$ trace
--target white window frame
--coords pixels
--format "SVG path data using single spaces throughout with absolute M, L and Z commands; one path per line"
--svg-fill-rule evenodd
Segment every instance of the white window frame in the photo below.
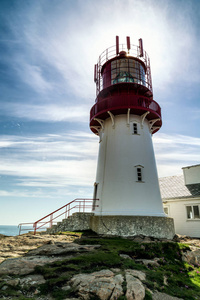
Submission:
M 133 125 L 133 134 L 138 134 L 138 124 L 134 122 Z
M 200 204 L 197 204 L 193 203 L 189 205 L 186 205 L 186 216 L 187 220 L 200 220 Z M 199 216 L 197 217 L 195 217 L 194 208 L 194 207 L 198 207 Z M 188 217 L 188 208 L 191 207 L 190 217 Z
M 133 122 L 132 125 L 132 135 L 140 135 L 139 130 L 138 122 Z
M 144 171 L 143 173 L 144 166 L 140 165 L 137 165 L 135 166 L 136 170 L 136 178 L 137 178 L 136 182 L 139 182 L 144 183 Z

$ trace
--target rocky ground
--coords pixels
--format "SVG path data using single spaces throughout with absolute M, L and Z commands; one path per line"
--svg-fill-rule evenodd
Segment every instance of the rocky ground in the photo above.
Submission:
M 165 259 L 156 256 L 150 259 L 142 257 L 134 256 L 121 250 L 120 251 L 111 253 L 111 263 L 108 259 L 109 252 L 111 248 L 105 248 L 106 244 L 98 243 L 98 238 L 91 239 L 91 243 L 87 244 L 88 238 L 84 243 L 84 238 L 78 233 L 68 233 L 70 234 L 56 235 L 39 234 L 35 235 L 29 234 L 13 237 L 0 236 L 0 299 L 17 299 L 21 300 L 30 299 L 52 300 L 55 299 L 79 299 L 90 300 L 88 299 L 114 300 L 118 299 L 137 300 L 149 299 L 158 300 L 195 299 L 200 299 L 200 296 L 189 298 L 183 298 L 168 295 L 165 291 L 169 284 L 167 275 L 163 275 L 162 284 L 162 289 L 156 281 L 154 273 L 165 264 Z M 177 235 L 173 243 L 179 242 L 190 246 L 186 247 L 182 253 L 181 261 L 185 261 L 192 266 L 193 270 L 199 270 L 200 262 L 200 240 Z M 140 247 L 143 254 L 152 245 L 159 243 L 166 243 L 166 241 L 159 241 L 146 237 L 138 236 L 129 241 L 123 240 L 119 240 L 122 244 L 127 243 L 126 249 L 133 242 Z M 152 277 L 152 283 L 148 281 L 150 274 Z M 118 245 L 113 244 L 111 249 L 115 249 Z M 102 254 L 102 267 L 100 264 Z M 80 244 L 78 240 L 83 240 Z M 105 239 L 104 243 L 109 242 Z M 184 288 L 188 288 L 186 284 Z
M 30 233 L 29 234 L 25 234 L 18 236 L 8 236 L 0 235 L 0 263 L 4 261 L 5 259 L 18 257 L 22 256 L 28 252 L 29 251 L 37 248 L 41 246 L 49 244 L 53 244 L 57 242 L 61 242 L 70 243 L 74 241 L 74 239 L 80 236 L 77 232 L 77 234 L 59 235 L 39 234 L 34 235 Z

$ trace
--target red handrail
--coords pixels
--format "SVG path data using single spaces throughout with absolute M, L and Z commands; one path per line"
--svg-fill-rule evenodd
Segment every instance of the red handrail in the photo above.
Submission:
M 94 200 L 100 200 L 98 199 L 78 198 L 77 198 L 56 210 L 47 215 L 33 223 L 21 223 L 18 225 L 19 229 L 19 236 L 21 233 L 21 231 L 33 230 L 35 235 L 38 229 L 47 229 L 44 226 L 49 224 L 49 228 L 51 228 L 54 223 L 54 221 L 60 217 L 61 216 L 65 214 L 65 218 L 68 218 L 71 214 L 73 209 L 74 210 L 80 212 L 85 212 L 86 207 L 87 209 L 91 208 L 91 210 L 94 210 L 94 207 L 98 207 L 98 205 L 93 205 Z M 21 227 L 26 225 L 32 225 L 32 228 L 26 228 L 24 229 Z M 55 216 L 56 213 L 62 210 L 63 208 L 65 212 L 62 212 Z

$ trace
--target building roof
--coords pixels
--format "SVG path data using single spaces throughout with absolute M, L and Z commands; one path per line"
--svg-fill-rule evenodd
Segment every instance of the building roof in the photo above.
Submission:
M 182 175 L 178 175 L 176 176 L 172 176 L 160 178 L 159 181 L 160 186 L 161 194 L 162 199 L 168 199 L 181 198 L 196 197 L 200 196 L 200 184 L 191 184 L 186 186 L 184 180 L 184 176 Z
M 184 169 L 193 167 L 197 167 L 200 166 L 200 164 L 195 164 L 197 165 L 193 165 L 184 167 L 181 168 Z

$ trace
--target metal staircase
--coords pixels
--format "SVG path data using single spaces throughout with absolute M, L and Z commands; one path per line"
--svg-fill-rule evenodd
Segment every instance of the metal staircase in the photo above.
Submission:
M 78 213 L 79 215 L 79 220 L 82 214 L 82 216 L 87 215 L 91 215 L 92 209 L 93 211 L 95 207 L 98 207 L 98 205 L 94 205 L 94 201 L 95 199 L 95 204 L 97 199 L 77 198 L 56 210 L 47 215 L 33 223 L 21 223 L 18 225 L 19 229 L 19 235 L 24 231 L 33 231 L 35 235 L 37 231 L 40 230 L 40 231 L 45 230 L 48 228 L 48 232 L 52 232 L 49 230 L 59 222 L 61 224 L 60 220 L 64 219 L 63 222 L 70 222 L 70 216 L 71 218 Z

